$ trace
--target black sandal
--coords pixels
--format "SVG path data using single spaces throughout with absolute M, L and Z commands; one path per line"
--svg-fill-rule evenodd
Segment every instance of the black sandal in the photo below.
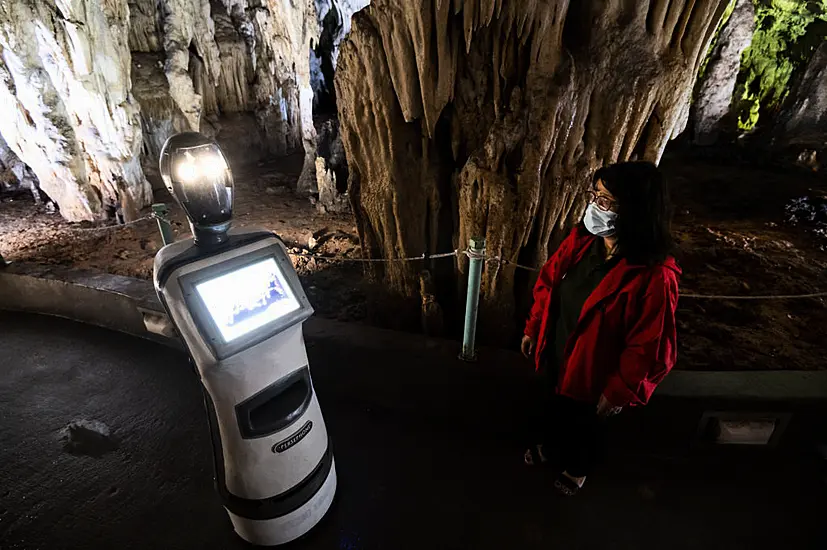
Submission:
M 533 448 L 529 448 L 525 451 L 524 456 L 524 461 L 526 465 L 531 466 L 542 465 L 548 462 L 548 460 L 543 452 L 543 444 L 536 444 Z
M 554 489 L 560 494 L 567 497 L 573 497 L 580 491 L 581 487 L 573 480 L 567 476 L 561 473 L 557 477 L 554 482 Z

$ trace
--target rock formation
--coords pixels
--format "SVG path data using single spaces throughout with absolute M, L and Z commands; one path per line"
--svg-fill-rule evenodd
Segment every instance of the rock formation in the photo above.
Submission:
M 693 110 L 694 142 L 699 145 L 710 145 L 715 143 L 721 131 L 737 132 L 737 117 L 729 116 L 732 105 L 732 99 L 741 65 L 741 54 L 750 44 L 755 28 L 755 9 L 752 0 L 738 0 L 729 19 L 721 30 L 717 43 L 712 51 L 703 77 L 700 83 Z
M 346 192 L 348 175 L 347 162 L 337 119 L 330 119 L 321 124 L 318 136 L 317 144 L 318 156 L 316 160 L 316 175 L 319 198 L 317 204 L 318 209 L 323 213 L 330 212 L 343 213 L 350 212 L 349 198 Z
M 31 193 L 36 204 L 41 204 L 42 200 L 42 195 L 39 189 L 39 183 L 29 167 L 18 158 L 16 154 L 12 151 L 0 136 L 0 191 L 17 191 L 22 189 L 27 190 Z
M 464 248 L 471 236 L 485 236 L 489 255 L 540 266 L 550 249 L 583 214 L 583 191 L 596 167 L 632 157 L 658 161 L 668 140 L 682 132 L 688 117 L 689 98 L 701 62 L 728 2 L 724 0 L 654 0 L 637 2 L 466 0 L 421 0 L 416 2 L 377 0 L 353 17 L 353 28 L 339 55 L 336 90 L 343 139 L 349 163 L 349 193 L 366 258 L 394 258 Z M 483 274 L 481 328 L 505 334 L 513 324 L 515 290 L 529 287 L 523 271 L 523 283 L 515 286 L 516 269 L 491 263 Z M 392 263 L 377 268 L 388 284 L 404 296 L 415 297 L 418 291 L 417 265 Z M 442 295 L 455 295 L 462 282 L 448 262 L 434 262 L 430 267 Z
M 75 0 L 71 1 L 37 0 L 16 0 L 0 3 L 0 104 L 0 132 L 10 148 L 36 175 L 42 188 L 58 205 L 63 216 L 72 221 L 98 219 L 114 215 L 119 208 L 127 220 L 136 216 L 139 209 L 151 200 L 151 192 L 140 167 L 141 131 L 138 119 L 139 108 L 131 94 L 128 8 L 125 0 Z
M 310 48 L 318 39 L 315 7 L 312 0 L 297 0 L 287 3 L 276 0 L 136 0 L 130 3 L 132 10 L 131 47 L 133 52 L 156 55 L 163 65 L 167 86 L 149 86 L 136 82 L 141 98 L 150 97 L 151 107 L 144 106 L 143 128 L 152 130 L 145 151 L 154 151 L 172 131 L 177 130 L 182 116 L 190 128 L 211 135 L 219 134 L 228 121 L 221 118 L 231 114 L 250 113 L 255 116 L 262 137 L 258 141 L 265 153 L 281 156 L 302 147 L 305 152 L 305 166 L 300 183 L 300 191 L 315 191 L 315 135 L 312 106 L 313 95 L 310 80 Z M 246 131 L 248 126 L 242 116 L 230 120 L 238 120 Z M 152 74 L 135 73 L 140 77 L 156 80 Z M 258 160 L 258 152 L 250 152 L 251 160 Z
M 776 147 L 783 149 L 794 149 L 798 152 L 808 151 L 804 156 L 815 157 L 807 163 L 812 167 L 820 165 L 827 165 L 827 42 L 823 42 L 816 51 L 800 81 L 793 88 L 790 96 L 778 118 L 773 140 Z

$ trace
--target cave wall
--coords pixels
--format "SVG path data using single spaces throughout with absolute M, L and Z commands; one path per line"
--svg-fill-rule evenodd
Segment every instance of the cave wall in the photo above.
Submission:
M 318 41 L 319 31 L 313 0 L 297 0 L 290 2 L 273 0 L 134 0 L 130 41 L 133 52 L 155 56 L 162 63 L 167 85 L 159 87 L 136 82 L 136 87 L 141 88 L 140 98 L 149 97 L 142 120 L 149 136 L 145 149 L 154 153 L 158 144 L 181 126 L 182 116 L 188 128 L 216 137 L 221 142 L 225 133 L 232 139 L 250 128 L 246 116 L 255 118 L 258 129 L 250 143 L 256 146 L 237 162 L 256 161 L 262 155 L 283 155 L 302 149 L 305 154 L 305 167 L 300 180 L 300 191 L 312 191 L 315 187 L 315 130 L 313 124 L 313 95 L 310 79 L 310 46 Z M 135 77 L 155 81 L 155 75 L 138 71 Z
M 155 173 L 158 155 L 165 140 L 176 131 L 198 130 L 235 149 L 235 164 L 254 163 L 265 155 L 283 155 L 302 150 L 306 158 L 298 190 L 316 192 L 316 136 L 313 117 L 313 91 L 310 79 L 311 50 L 319 41 L 320 29 L 315 0 L 22 0 L 0 5 L 0 97 L 11 107 L 0 112 L 0 131 L 9 149 L 36 174 L 44 191 L 57 202 L 63 216 L 72 221 L 106 218 L 120 209 L 128 220 L 151 201 L 151 190 L 144 176 L 144 170 Z M 355 2 L 330 0 L 345 11 Z
M 792 149 L 796 152 L 803 150 L 811 150 L 818 154 L 822 165 L 827 165 L 827 40 L 820 45 L 810 61 L 802 78 L 792 89 L 789 99 L 778 117 L 773 139 L 775 147 L 784 150 Z
M 129 14 L 125 0 L 74 0 L 70 2 L 49 0 L 18 0 L 0 3 L 0 101 L 5 106 L 0 112 L 0 132 L 8 146 L 36 175 L 42 188 L 59 206 L 63 216 L 70 221 L 99 219 L 113 215 L 119 208 L 127 220 L 135 217 L 139 209 L 151 201 L 151 192 L 142 172 L 139 159 L 142 142 L 138 105 L 131 93 L 129 43 Z
M 339 114 L 350 173 L 349 191 L 366 257 L 398 258 L 465 247 L 471 236 L 485 236 L 489 255 L 536 265 L 544 263 L 549 250 L 582 215 L 584 204 L 582 193 L 596 167 L 632 157 L 659 161 L 668 140 L 682 132 L 687 122 L 691 92 L 701 62 L 728 2 L 723 0 L 624 2 L 596 2 L 477 0 L 422 0 L 407 3 L 378 0 L 354 16 L 352 32 L 342 47 L 336 81 Z M 489 332 L 510 331 L 515 298 L 526 285 L 515 285 L 515 270 L 490 264 L 483 274 L 482 305 Z M 394 262 L 377 274 L 403 295 L 415 296 L 419 288 L 416 267 Z M 442 283 L 462 285 L 463 278 L 447 274 Z

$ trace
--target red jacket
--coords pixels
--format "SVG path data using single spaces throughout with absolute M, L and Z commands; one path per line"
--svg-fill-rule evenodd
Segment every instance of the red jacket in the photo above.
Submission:
M 557 392 L 580 401 L 596 403 L 602 393 L 614 406 L 643 405 L 676 362 L 676 340 L 675 315 L 678 299 L 678 284 L 681 271 L 671 256 L 662 264 L 651 267 L 631 265 L 623 258 L 614 266 L 586 301 L 577 324 L 566 345 L 563 364 L 560 369 Z M 524 332 L 536 342 L 534 353 L 536 368 L 540 370 L 540 359 L 547 346 L 554 346 L 547 339 L 553 320 L 550 306 L 555 300 L 555 293 L 568 269 L 582 259 L 595 238 L 580 226 L 573 230 L 542 269 L 533 291 L 534 301 Z

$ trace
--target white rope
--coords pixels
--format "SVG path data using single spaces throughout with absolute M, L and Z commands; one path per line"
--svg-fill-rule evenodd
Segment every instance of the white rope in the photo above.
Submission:
M 63 229 L 73 232 L 93 232 L 104 231 L 114 229 L 120 229 L 131 226 L 150 219 L 160 219 L 169 223 L 169 221 L 153 214 L 150 214 L 127 223 L 104 226 L 101 227 L 85 228 L 68 227 Z
M 455 251 L 430 255 L 423 254 L 419 256 L 386 259 L 384 258 L 353 258 L 342 256 L 325 256 L 316 254 L 301 252 L 302 253 L 288 252 L 290 256 L 304 257 L 328 261 L 363 263 L 383 263 L 406 262 L 410 262 L 451 257 L 455 257 L 459 255 L 460 251 L 456 250 Z

